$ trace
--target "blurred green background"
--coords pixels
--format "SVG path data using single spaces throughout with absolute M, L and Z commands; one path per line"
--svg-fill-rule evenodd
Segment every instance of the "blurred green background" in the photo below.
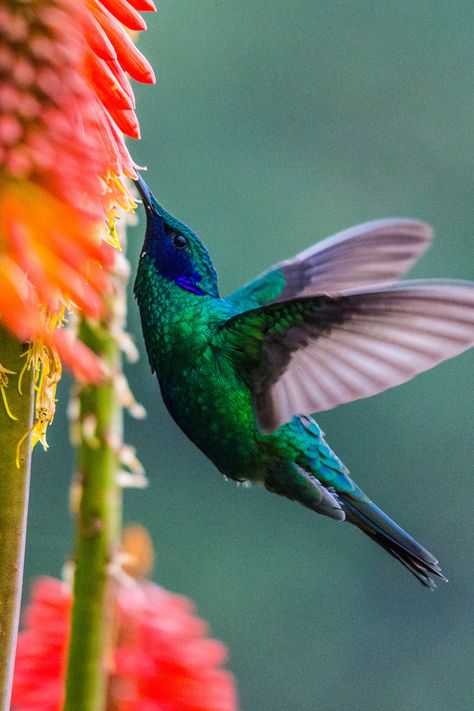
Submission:
M 474 104 L 474 8 L 471 2 L 366 0 L 362 2 L 191 0 L 162 0 L 140 45 L 157 70 L 158 88 L 136 87 L 143 140 L 131 148 L 137 163 L 149 166 L 148 180 L 161 201 L 200 234 L 214 257 L 224 295 L 272 263 L 356 222 L 387 216 L 408 216 L 432 222 L 437 233 L 433 248 L 411 274 L 474 278 L 473 124 Z M 396 390 L 325 413 L 318 418 L 332 444 L 364 489 L 390 514 L 439 557 L 450 583 L 430 595 L 398 564 L 350 526 L 338 525 L 259 489 L 243 489 L 225 481 L 180 432 L 165 412 L 145 357 L 128 370 L 133 389 L 149 413 L 145 422 L 126 421 L 127 440 L 136 446 L 151 481 L 148 492 L 126 492 L 125 519 L 143 522 L 151 530 L 157 547 L 156 581 L 192 597 L 214 633 L 228 644 L 243 711 L 361 711 L 369 708 L 390 711 L 470 711 L 473 707 L 474 610 L 473 599 L 473 353 L 470 352 Z M 26 577 L 58 573 L 71 547 L 71 527 L 67 510 L 69 479 L 74 466 L 67 435 L 66 409 L 68 379 L 61 385 L 59 414 L 49 434 L 50 452 L 35 451 Z M 130 259 L 135 269 L 144 229 L 142 223 L 130 231 Z M 144 351 L 136 305 L 130 300 L 130 330 Z

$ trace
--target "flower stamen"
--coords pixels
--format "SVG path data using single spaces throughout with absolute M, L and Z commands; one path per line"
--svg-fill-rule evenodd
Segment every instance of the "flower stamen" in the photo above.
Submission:
M 23 376 L 27 370 L 32 370 L 35 395 L 35 421 L 33 425 L 21 438 L 17 446 L 16 463 L 19 468 L 21 446 L 30 434 L 32 434 L 32 449 L 40 441 L 45 451 L 49 448 L 46 438 L 47 427 L 51 424 L 54 418 L 56 407 L 56 388 L 61 378 L 62 370 L 61 363 L 57 351 L 51 346 L 41 341 L 36 341 L 29 344 L 28 350 L 22 355 L 27 358 L 19 377 L 18 387 L 20 395 Z M 53 329 L 62 322 L 64 317 L 61 313 L 49 319 L 49 327 Z
M 8 386 L 8 375 L 14 375 L 17 373 L 6 368 L 0 364 L 0 390 L 5 410 L 9 418 L 14 421 L 17 421 L 18 418 L 13 415 L 10 409 L 7 398 L 6 393 L 6 389 Z

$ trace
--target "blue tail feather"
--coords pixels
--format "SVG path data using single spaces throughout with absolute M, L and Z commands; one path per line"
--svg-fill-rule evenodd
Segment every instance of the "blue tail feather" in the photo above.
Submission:
M 338 494 L 337 498 L 346 514 L 346 520 L 354 524 L 368 535 L 378 544 L 399 561 L 425 586 L 433 589 L 437 586 L 433 576 L 447 582 L 447 578 L 443 574 L 436 558 L 430 553 L 391 519 L 371 501 L 360 501 L 343 494 Z

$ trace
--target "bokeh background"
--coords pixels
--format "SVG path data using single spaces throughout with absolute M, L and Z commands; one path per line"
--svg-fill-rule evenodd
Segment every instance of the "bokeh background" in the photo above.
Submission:
M 132 148 L 136 162 L 149 167 L 148 180 L 161 201 L 201 235 L 215 258 L 223 294 L 229 292 L 267 266 L 348 225 L 382 216 L 408 216 L 432 222 L 437 233 L 433 248 L 411 274 L 474 278 L 473 122 L 474 108 L 474 7 L 470 1 L 392 1 L 240 0 L 161 0 L 141 46 L 157 70 L 158 88 L 136 87 L 143 140 Z M 377 709 L 388 711 L 467 711 L 472 709 L 474 689 L 473 516 L 473 352 L 394 390 L 319 416 L 330 442 L 371 497 L 439 557 L 450 581 L 431 595 L 399 565 L 351 526 L 339 525 L 259 489 L 243 489 L 223 480 L 211 464 L 187 441 L 165 412 L 145 357 L 128 371 L 132 386 L 149 413 L 145 422 L 126 421 L 127 440 L 136 446 L 151 481 L 147 492 L 126 492 L 125 518 L 143 522 L 151 531 L 157 548 L 156 581 L 192 597 L 215 635 L 227 642 L 243 711 L 335 711 Z M 66 415 L 68 378 L 61 384 L 59 414 L 49 434 L 50 451 L 35 451 L 27 561 L 27 587 L 33 576 L 58 573 L 71 548 L 71 527 L 67 510 L 69 477 L 75 466 L 68 442 Z M 130 259 L 135 269 L 143 233 L 143 222 L 130 231 Z M 136 306 L 130 299 L 130 329 L 144 352 Z

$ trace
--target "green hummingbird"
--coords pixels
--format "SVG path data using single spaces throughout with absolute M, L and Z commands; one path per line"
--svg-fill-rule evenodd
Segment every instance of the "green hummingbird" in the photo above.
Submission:
M 446 581 L 436 558 L 378 508 L 352 479 L 347 468 L 329 446 L 313 415 L 343 403 L 373 395 L 403 382 L 474 345 L 474 283 L 450 280 L 396 281 L 428 247 L 432 229 L 424 223 L 405 219 L 387 219 L 370 222 L 345 230 L 274 266 L 224 299 L 219 295 L 217 276 L 209 254 L 196 233 L 162 208 L 140 175 L 137 184 L 147 214 L 147 227 L 134 288 L 139 307 L 145 343 L 152 371 L 156 373 L 164 402 L 179 427 L 225 476 L 238 482 L 252 482 L 333 519 L 354 524 L 409 569 L 423 585 L 434 589 L 436 578 Z

